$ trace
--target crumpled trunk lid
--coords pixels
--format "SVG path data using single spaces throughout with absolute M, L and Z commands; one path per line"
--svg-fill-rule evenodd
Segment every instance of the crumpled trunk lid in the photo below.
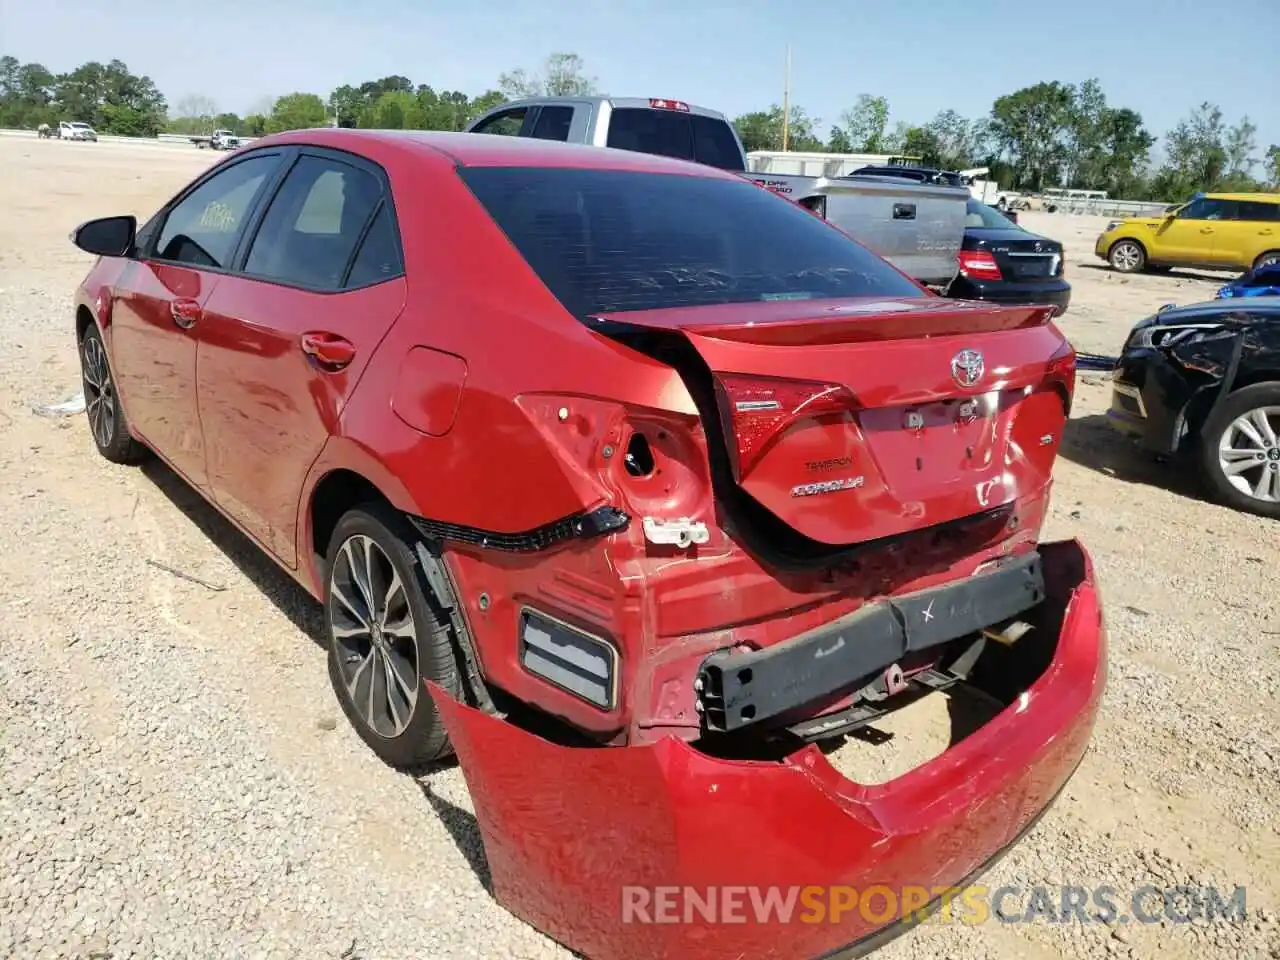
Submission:
M 710 439 L 720 445 L 735 485 L 799 534 L 823 545 L 844 546 L 896 535 L 992 510 L 1040 489 L 1048 482 L 1073 386 L 1074 354 L 1043 307 L 1004 307 L 923 296 L 917 299 L 766 302 L 614 314 L 597 319 L 597 329 L 608 334 L 642 331 L 681 335 L 699 356 L 713 385 L 715 411 L 703 413 Z

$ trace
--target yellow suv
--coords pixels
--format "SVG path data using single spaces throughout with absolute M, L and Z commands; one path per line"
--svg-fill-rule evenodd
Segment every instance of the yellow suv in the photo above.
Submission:
M 1162 271 L 1175 267 L 1244 271 L 1280 261 L 1280 193 L 1226 193 L 1220 194 L 1198 194 L 1187 203 L 1169 208 L 1160 217 L 1127 219 L 1112 222 L 1096 241 L 1095 254 L 1121 273 L 1134 273 L 1144 270 Z

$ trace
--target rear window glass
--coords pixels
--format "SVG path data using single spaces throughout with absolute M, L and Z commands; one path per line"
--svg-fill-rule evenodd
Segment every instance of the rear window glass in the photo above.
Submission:
M 745 169 L 742 152 L 728 122 L 716 118 L 652 108 L 617 108 L 611 112 L 606 146 L 616 148 L 694 161 L 722 169 L 741 171 Z
M 601 170 L 484 167 L 460 169 L 460 175 L 542 281 L 570 312 L 581 318 L 603 313 L 772 300 L 802 300 L 874 296 L 920 296 L 920 289 L 888 263 L 800 207 L 745 180 Z
M 980 228 L 1021 230 L 1016 224 L 1005 217 L 995 209 L 978 201 L 970 199 L 967 203 L 966 228 Z

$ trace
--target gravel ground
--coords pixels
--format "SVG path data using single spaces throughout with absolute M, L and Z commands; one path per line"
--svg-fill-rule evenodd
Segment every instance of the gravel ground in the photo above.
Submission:
M 456 768 L 413 779 L 387 771 L 347 728 L 328 688 L 314 604 L 163 468 L 114 468 L 95 456 L 83 420 L 37 417 L 32 407 L 66 399 L 78 386 L 69 297 L 90 263 L 65 240 L 77 221 L 129 210 L 145 216 L 212 158 L 207 152 L 4 139 L 0 151 L 0 508 L 7 519 L 0 542 L 0 957 L 287 957 L 291 958 L 560 957 L 569 955 L 494 904 L 464 781 Z M 1077 406 L 1059 467 L 1049 537 L 1081 536 L 1096 556 L 1112 632 L 1112 678 L 1093 748 L 1058 805 L 987 877 L 988 884 L 1115 886 L 1121 898 L 1141 884 L 1248 887 L 1243 924 L 930 924 L 881 951 L 883 958 L 1260 957 L 1280 955 L 1280 741 L 1278 723 L 1280 526 L 1204 503 L 1191 482 L 1144 458 L 1105 428 L 1106 386 L 1100 375 L 1081 373 Z M 1132 321 L 1164 302 L 1206 299 L 1226 277 L 1209 274 L 1122 278 L 1096 268 L 1090 249 L 1100 220 L 1028 213 L 1023 224 L 1066 241 L 1076 300 L 1062 325 L 1081 351 L 1114 353 Z M 148 561 L 185 571 L 218 589 L 176 578 Z

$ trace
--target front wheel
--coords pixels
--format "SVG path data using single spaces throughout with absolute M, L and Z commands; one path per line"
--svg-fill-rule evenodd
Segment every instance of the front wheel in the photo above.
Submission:
M 87 417 L 94 442 L 99 453 L 109 461 L 120 464 L 136 464 L 147 458 L 148 450 L 131 436 L 125 413 L 120 402 L 104 343 L 96 326 L 90 325 L 83 337 L 80 346 L 83 391 Z
M 1272 266 L 1280 264 L 1280 251 L 1269 251 L 1258 257 L 1253 266 L 1253 270 L 1259 270 L 1265 267 Z
M 1202 474 L 1209 488 L 1220 502 L 1239 510 L 1280 520 L 1280 381 L 1248 386 L 1231 394 L 1205 424 L 1201 434 L 1200 453 Z
M 422 681 L 428 678 L 456 697 L 461 688 L 454 652 L 452 623 L 448 615 L 429 597 L 419 560 L 412 549 L 417 537 L 410 525 L 391 507 L 372 502 L 351 510 L 338 521 L 328 548 L 325 600 L 326 628 L 329 640 L 329 676 L 344 713 L 364 741 L 386 764 L 411 771 L 452 754 L 444 724 Z
M 1131 240 L 1121 240 L 1114 244 L 1109 253 L 1108 259 L 1113 269 L 1121 273 L 1130 274 L 1139 272 L 1145 267 L 1146 255 L 1141 245 Z

